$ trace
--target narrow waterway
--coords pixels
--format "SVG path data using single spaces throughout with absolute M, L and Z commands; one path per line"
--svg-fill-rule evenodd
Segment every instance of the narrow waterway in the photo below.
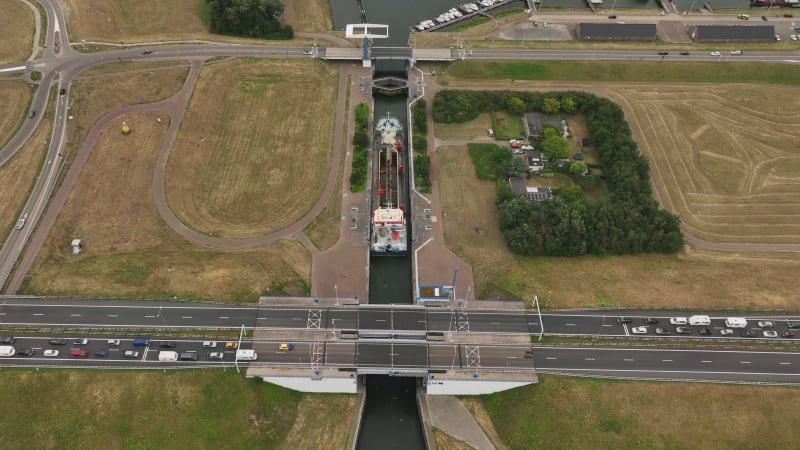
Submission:
M 399 449 L 418 450 L 425 450 L 425 443 L 416 401 L 417 378 L 374 375 L 365 376 L 366 388 L 366 402 L 357 449 L 362 450 Z M 408 256 L 396 257 L 370 257 L 369 304 L 413 304 L 411 251 Z M 375 95 L 373 120 L 375 121 L 389 113 L 403 122 L 404 134 L 403 158 L 407 156 L 405 152 L 408 147 L 409 128 L 407 124 L 407 96 L 381 96 Z M 409 207 L 409 192 L 407 182 L 401 200 L 407 211 Z M 409 250 L 413 238 L 411 231 L 413 227 L 407 215 L 407 223 Z M 408 168 L 408 163 L 404 161 L 404 166 Z M 395 66 L 390 70 L 398 70 Z

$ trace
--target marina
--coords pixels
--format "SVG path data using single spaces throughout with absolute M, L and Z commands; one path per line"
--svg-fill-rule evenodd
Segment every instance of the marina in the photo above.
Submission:
M 431 31 L 436 31 L 464 20 L 480 15 L 491 17 L 487 12 L 502 6 L 515 2 L 517 0 L 479 0 L 481 1 L 470 3 L 465 3 L 458 6 L 458 8 L 452 8 L 433 19 L 421 21 L 412 27 L 418 32 Z

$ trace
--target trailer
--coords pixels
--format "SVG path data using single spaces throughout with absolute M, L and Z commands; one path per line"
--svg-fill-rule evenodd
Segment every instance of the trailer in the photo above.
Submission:
M 178 353 L 174 351 L 160 351 L 159 354 L 159 361 L 177 361 L 178 359 Z

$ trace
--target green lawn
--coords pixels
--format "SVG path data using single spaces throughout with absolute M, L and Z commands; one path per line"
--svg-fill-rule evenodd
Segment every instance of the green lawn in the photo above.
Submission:
M 525 80 L 561 81 L 624 82 L 686 82 L 709 83 L 758 83 L 800 85 L 800 66 L 795 65 L 741 62 L 734 63 L 716 62 L 678 62 L 570 61 L 502 62 L 482 61 L 455 61 L 447 70 L 449 76 L 466 79 L 502 79 Z
M 246 379 L 232 370 L 225 372 L 218 370 L 159 372 L 139 371 L 50 370 L 4 369 L 0 382 L 0 446 L 5 449 L 255 449 L 276 448 L 285 438 L 295 420 L 302 394 L 253 379 Z
M 800 426 L 800 416 L 789 412 L 788 405 L 796 405 L 800 397 L 800 392 L 797 388 L 687 383 L 667 383 L 605 380 L 542 376 L 539 384 L 481 397 L 494 426 L 509 449 L 643 449 L 759 449 L 796 448 L 795 430 Z

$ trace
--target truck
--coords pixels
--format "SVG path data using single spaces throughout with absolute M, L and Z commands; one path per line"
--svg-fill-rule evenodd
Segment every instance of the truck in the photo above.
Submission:
M 710 325 L 711 321 L 709 316 L 705 315 L 694 315 L 689 317 L 688 321 L 690 325 L 697 325 L 706 326 Z
M 725 326 L 729 328 L 745 328 L 747 325 L 747 319 L 740 317 L 728 317 L 725 321 Z
M 160 351 L 159 354 L 159 361 L 177 361 L 178 359 L 178 353 L 174 351 Z
M 16 351 L 14 347 L 13 346 L 9 346 L 5 345 L 7 346 L 0 346 L 0 357 L 11 357 L 15 355 Z
M 251 349 L 239 349 L 236 353 L 236 359 L 244 361 L 253 361 L 257 360 L 257 355 L 255 351 Z

